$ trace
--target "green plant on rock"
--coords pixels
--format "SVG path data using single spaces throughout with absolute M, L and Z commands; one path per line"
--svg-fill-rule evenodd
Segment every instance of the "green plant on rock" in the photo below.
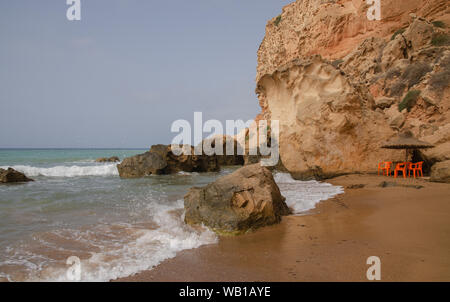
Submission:
M 450 70 L 445 70 L 435 74 L 431 77 L 430 82 L 431 87 L 435 89 L 438 93 L 442 93 L 442 91 L 450 85 Z
M 450 45 L 450 35 L 449 35 L 445 33 L 437 33 L 432 36 L 431 44 L 434 46 L 445 46 Z
M 438 21 L 433 21 L 432 24 L 436 27 L 441 28 L 445 28 L 446 26 L 446 24 L 442 21 L 436 20 Z
M 394 40 L 395 39 L 397 35 L 402 34 L 406 31 L 405 30 L 403 27 L 402 29 L 400 29 L 395 32 L 394 33 L 391 38 L 391 40 Z
M 416 103 L 419 96 L 420 96 L 421 92 L 420 90 L 410 90 L 403 99 L 402 102 L 399 103 L 398 108 L 400 112 L 404 110 L 406 108 L 408 112 L 409 112 Z
M 282 19 L 282 16 L 280 15 L 278 15 L 275 20 L 274 23 L 277 27 L 278 26 Z

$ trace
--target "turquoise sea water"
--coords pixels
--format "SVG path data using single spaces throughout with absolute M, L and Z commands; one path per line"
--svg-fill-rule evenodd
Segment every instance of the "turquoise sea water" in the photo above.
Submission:
M 29 164 L 29 165 L 46 167 L 50 165 L 77 163 L 84 163 L 89 162 L 101 157 L 117 156 L 122 159 L 131 156 L 147 151 L 144 149 L 0 149 L 0 166 L 17 165 L 24 165 Z
M 95 163 L 95 158 L 117 156 L 122 159 L 146 151 L 142 150 L 81 149 L 59 150 L 40 149 L 34 150 L 21 150 L 3 149 L 0 153 L 0 168 L 14 167 L 36 181 L 22 184 L 0 184 L 0 278 L 12 281 L 33 280 L 67 280 L 67 269 L 66 260 L 71 256 L 80 257 L 82 265 L 81 281 L 105 281 L 130 275 L 141 270 L 149 269 L 182 250 L 194 248 L 206 244 L 214 244 L 217 240 L 216 235 L 205 229 L 193 229 L 183 223 L 183 197 L 190 187 L 205 185 L 224 175 L 233 172 L 237 167 L 226 167 L 215 173 L 181 173 L 174 175 L 154 176 L 138 179 L 119 179 L 116 163 Z M 341 188 L 315 182 L 300 182 L 292 180 L 288 174 L 278 173 L 275 178 L 289 206 L 299 213 L 314 207 L 317 202 L 341 192 Z

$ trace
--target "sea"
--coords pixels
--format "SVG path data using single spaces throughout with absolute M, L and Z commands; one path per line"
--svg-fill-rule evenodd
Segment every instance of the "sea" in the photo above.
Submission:
M 240 167 L 222 167 L 221 172 L 207 173 L 189 173 L 183 172 L 173 175 L 150 176 L 138 179 L 120 179 L 115 163 L 96 163 L 95 158 L 117 156 L 121 159 L 145 152 L 145 149 L 0 149 L 0 168 L 12 167 L 36 181 L 22 184 L 0 184 L 0 281 L 108 281 L 153 268 L 163 261 L 176 256 L 179 251 L 218 243 L 218 236 L 206 228 L 193 228 L 184 224 L 184 214 L 183 197 L 191 187 L 207 185 L 220 177 L 233 172 Z M 318 202 L 328 199 L 343 192 L 343 188 L 323 182 L 311 181 L 295 181 L 289 174 L 274 172 L 274 177 L 288 205 L 299 216 L 315 207 Z M 79 259 L 79 275 L 76 280 L 69 272 L 72 257 Z

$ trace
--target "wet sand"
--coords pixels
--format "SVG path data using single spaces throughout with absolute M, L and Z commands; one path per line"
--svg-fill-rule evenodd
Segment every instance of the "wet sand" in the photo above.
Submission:
M 429 182 L 425 180 L 401 179 L 369 175 L 347 175 L 327 181 L 333 184 L 346 187 L 345 193 L 330 200 L 321 202 L 313 212 L 303 216 L 294 216 L 284 217 L 281 224 L 263 228 L 252 233 L 236 237 L 221 237 L 218 244 L 181 252 L 175 258 L 165 261 L 153 269 L 116 281 L 367 281 L 366 272 L 369 267 L 366 263 L 368 256 L 378 256 L 381 260 L 381 281 L 450 281 L 450 185 Z M 395 183 L 397 186 L 380 187 L 379 184 L 384 181 Z M 419 189 L 413 186 L 424 186 Z

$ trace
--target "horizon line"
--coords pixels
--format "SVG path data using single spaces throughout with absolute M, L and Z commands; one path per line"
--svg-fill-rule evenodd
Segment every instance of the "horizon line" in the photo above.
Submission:
M 134 148 L 128 147 L 120 147 L 116 148 L 110 147 L 0 147 L 0 150 L 142 150 L 151 149 L 148 147 L 138 147 Z

